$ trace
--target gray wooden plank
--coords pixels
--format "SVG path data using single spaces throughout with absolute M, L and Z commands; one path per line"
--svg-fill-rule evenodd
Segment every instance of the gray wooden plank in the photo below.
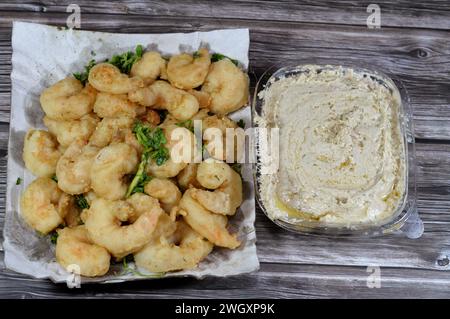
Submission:
M 300 22 L 310 22 L 326 24 L 357 25 L 365 26 L 368 15 L 367 7 L 371 2 L 360 2 L 351 0 L 335 1 L 297 1 L 293 0 L 275 1 L 250 1 L 236 0 L 219 2 L 203 0 L 187 0 L 181 2 L 173 0 L 147 1 L 142 0 L 132 1 L 91 1 L 83 0 L 75 2 L 80 6 L 82 13 L 104 13 L 120 15 L 144 15 L 149 17 L 184 16 L 192 19 L 203 18 L 247 19 L 267 21 Z M 381 20 L 382 26 L 443 29 L 450 29 L 450 4 L 446 1 L 390 1 L 382 0 L 375 3 L 381 7 Z M 36 12 L 45 14 L 66 12 L 67 5 L 73 2 L 69 0 L 55 2 L 50 0 L 40 1 L 16 1 L 4 1 L 0 6 L 0 10 L 11 11 Z
M 330 30 L 328 26 L 313 24 L 289 24 L 283 23 L 240 20 L 223 20 L 199 19 L 193 24 L 191 19 L 174 17 L 166 18 L 154 17 L 149 24 L 148 18 L 137 16 L 109 16 L 93 14 L 84 18 L 83 27 L 89 29 L 116 32 L 184 32 L 195 30 L 209 30 L 218 28 L 249 27 L 251 31 L 251 46 L 250 50 L 251 70 L 256 78 L 270 65 L 294 64 L 316 58 L 331 62 L 343 60 L 367 65 L 389 71 L 403 81 L 409 91 L 414 112 L 416 137 L 431 139 L 450 139 L 450 93 L 447 88 L 450 83 L 450 31 L 386 28 L 375 32 L 362 27 L 346 26 L 337 26 Z M 0 57 L 0 112 L 0 121 L 7 122 L 9 118 L 7 111 L 10 103 L 9 96 L 10 86 L 9 81 L 11 48 L 9 40 L 4 40 L 2 46 L 6 49 Z M 50 15 L 54 24 L 64 24 L 66 14 L 33 14 L 18 12 L 9 12 L 8 17 L 0 21 L 0 34 L 9 34 L 12 20 L 19 18 L 43 23 L 47 23 Z
M 57 285 L 45 280 L 29 279 L 9 271 L 2 271 L 0 278 L 0 296 L 11 298 L 131 298 L 235 298 L 426 298 L 449 298 L 448 288 L 450 284 L 450 272 L 431 271 L 391 268 L 380 268 L 380 288 L 369 288 L 368 283 L 372 282 L 367 267 L 349 267 L 275 264 L 263 263 L 260 270 L 256 273 L 222 278 L 207 278 L 200 280 L 189 278 L 183 278 L 151 281 L 147 280 L 107 285 L 83 285 L 78 289 L 69 289 L 63 284 Z

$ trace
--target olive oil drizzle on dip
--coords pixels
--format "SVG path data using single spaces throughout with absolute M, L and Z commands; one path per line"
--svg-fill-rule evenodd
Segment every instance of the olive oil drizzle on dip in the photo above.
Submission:
M 352 227 L 363 224 L 377 225 L 391 219 L 403 201 L 405 190 L 405 147 L 399 122 L 400 100 L 398 91 L 391 89 L 373 77 L 365 75 L 350 68 L 328 66 L 324 67 L 310 65 L 301 68 L 310 71 L 271 81 L 265 90 L 258 97 L 263 99 L 262 117 L 257 120 L 260 127 L 278 127 L 280 131 L 279 142 L 279 163 L 278 172 L 260 176 L 260 197 L 269 215 L 275 219 L 298 219 L 318 222 L 323 225 Z

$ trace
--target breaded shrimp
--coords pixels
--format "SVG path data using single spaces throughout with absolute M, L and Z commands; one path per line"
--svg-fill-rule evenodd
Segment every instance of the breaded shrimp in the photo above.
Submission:
M 88 277 L 102 276 L 108 272 L 110 265 L 110 255 L 106 249 L 102 247 L 92 243 L 89 237 L 85 226 L 82 225 L 71 228 L 66 227 L 66 228 L 58 230 L 58 237 L 56 245 L 56 258 L 58 263 L 66 269 L 71 265 L 77 265 L 80 270 L 80 275 Z
M 183 190 L 187 189 L 191 187 L 199 188 L 203 187 L 198 182 L 196 178 L 197 173 L 198 163 L 189 163 L 177 176 L 177 181 L 179 185 Z
M 131 130 L 134 122 L 133 118 L 123 117 L 118 118 L 105 118 L 101 120 L 96 129 L 90 138 L 89 143 L 94 146 L 102 148 L 108 145 L 114 141 L 122 141 L 127 130 Z
M 56 169 L 56 174 L 58 182 L 58 187 L 65 192 L 69 194 L 81 194 L 89 191 L 91 187 L 91 169 L 94 159 L 99 152 L 100 148 L 87 144 L 87 142 L 83 140 L 76 140 L 68 147 L 58 162 Z
M 40 103 L 46 115 L 50 118 L 56 120 L 71 120 L 78 119 L 92 111 L 93 106 L 96 96 L 96 90 L 88 84 L 84 88 L 80 81 L 72 77 L 68 77 L 60 81 L 43 91 L 40 97 Z
M 134 63 L 131 69 L 130 76 L 138 76 L 143 79 L 145 85 L 148 85 L 154 82 L 166 68 L 166 62 L 161 56 L 159 52 L 153 51 L 145 52 L 142 57 L 138 61 Z
M 144 190 L 145 193 L 159 200 L 162 208 L 168 213 L 172 210 L 174 206 L 176 206 L 181 198 L 181 193 L 175 183 L 168 179 L 153 178 L 145 185 Z
M 181 89 L 193 89 L 203 84 L 208 73 L 211 62 L 208 49 L 204 48 L 200 48 L 195 56 L 185 53 L 172 56 L 169 61 L 167 67 L 167 73 L 169 82 L 174 86 Z
M 132 118 L 136 117 L 137 113 L 137 106 L 134 102 L 129 101 L 126 94 L 113 94 L 100 92 L 97 96 L 93 109 L 96 114 L 101 118 L 110 117 L 118 118 L 119 117 L 128 117 Z
M 228 59 L 225 58 L 211 64 L 211 67 L 203 85 L 202 86 L 201 91 L 208 92 L 211 96 L 211 102 L 209 108 L 214 114 L 224 115 L 237 110 L 243 106 L 248 102 L 249 90 L 249 83 L 248 76 L 244 73 Z
M 165 144 L 170 153 L 170 158 L 160 166 L 152 160 L 147 167 L 147 171 L 153 176 L 160 178 L 170 178 L 175 176 L 190 163 L 194 161 L 198 153 L 196 146 L 196 140 L 194 134 L 186 128 L 172 125 L 163 128 L 164 134 L 168 143 Z
M 200 108 L 209 108 L 209 107 L 211 103 L 211 96 L 208 92 L 192 89 L 189 90 L 187 90 L 187 92 L 193 95 L 197 99 Z
M 231 235 L 226 228 L 228 220 L 226 216 L 213 213 L 206 209 L 191 196 L 196 190 L 192 188 L 185 191 L 179 204 L 179 207 L 187 213 L 183 218 L 194 230 L 214 244 L 218 246 L 233 249 L 237 248 L 240 244 L 235 235 Z
M 30 129 L 25 136 L 23 152 L 23 158 L 26 168 L 30 170 L 35 175 L 41 177 L 50 177 L 55 174 L 57 163 L 61 155 L 61 153 L 58 147 L 58 143 L 55 137 L 47 131 Z
M 209 155 L 214 158 L 219 160 L 236 159 L 238 143 L 239 143 L 235 129 L 239 128 L 235 122 L 231 120 L 226 116 L 220 116 L 214 115 L 203 118 L 202 123 L 203 138 L 205 147 Z M 232 133 L 236 135 L 227 137 L 227 133 L 230 134 Z M 226 130 L 231 129 L 233 130 Z
M 183 221 L 179 221 L 174 223 L 176 224 L 176 230 L 174 234 L 170 236 L 162 236 L 153 240 L 141 250 L 134 254 L 136 265 L 145 269 L 151 272 L 164 272 L 195 268 L 201 260 L 202 260 L 213 250 L 213 245 L 196 232 Z
M 138 154 L 133 146 L 123 143 L 118 143 L 106 147 L 101 150 L 98 153 L 91 167 L 91 184 L 92 188 L 97 195 L 103 198 L 113 200 L 121 199 L 125 196 L 128 186 L 124 175 L 135 173 L 139 162 Z
M 90 70 L 88 80 L 91 85 L 99 91 L 102 92 L 114 94 L 125 94 L 129 92 L 137 89 L 144 86 L 143 80 L 139 77 L 128 77 L 128 75 L 121 73 L 119 69 L 115 66 L 111 64 L 107 63 L 99 63 Z
M 161 214 L 165 214 L 159 205 L 157 200 L 141 193 L 135 193 L 126 201 L 120 200 L 116 201 L 106 200 L 101 198 L 93 200 L 87 214 L 85 224 L 90 237 L 94 243 L 106 248 L 111 254 L 117 258 L 121 258 L 131 253 L 138 251 L 151 240 L 153 231 L 155 230 L 158 220 Z M 132 223 L 127 225 L 122 225 L 122 222 L 132 221 Z
M 242 191 L 242 181 L 240 175 L 226 163 L 222 162 L 208 160 L 199 164 L 197 172 L 197 180 L 203 187 L 215 190 L 212 192 L 205 190 L 196 190 L 192 193 L 192 197 L 198 201 L 203 206 L 214 213 L 228 215 L 234 215 L 237 209 L 242 203 L 243 198 Z
M 43 120 L 45 125 L 51 133 L 55 135 L 57 139 L 61 146 L 67 147 L 73 142 L 78 139 L 89 139 L 89 138 L 95 130 L 97 125 L 100 120 L 94 113 L 89 113 L 76 120 L 57 121 L 45 116 Z
M 43 234 L 47 234 L 52 231 L 64 222 L 64 211 L 58 212 L 58 204 L 62 194 L 62 191 L 58 189 L 56 182 L 49 178 L 45 177 L 39 177 L 30 184 L 28 186 L 22 195 L 20 201 L 21 215 L 27 224 L 34 229 Z
M 153 83 L 149 88 L 153 93 L 156 97 L 156 103 L 151 107 L 156 108 L 161 108 L 165 109 L 179 121 L 184 121 L 189 119 L 197 113 L 199 109 L 199 103 L 197 99 L 191 94 L 185 91 L 172 87 L 169 83 L 160 80 Z

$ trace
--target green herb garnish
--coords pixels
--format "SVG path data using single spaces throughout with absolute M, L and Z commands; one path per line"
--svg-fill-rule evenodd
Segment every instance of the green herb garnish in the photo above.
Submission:
M 243 166 L 239 163 L 234 163 L 230 165 L 232 169 L 236 171 L 239 175 L 241 175 L 242 167 Z
M 219 53 L 215 53 L 211 55 L 211 62 L 216 62 L 221 60 L 225 58 L 230 60 L 231 62 L 237 66 L 238 66 L 238 60 L 229 58 L 229 57 Z
M 134 258 L 133 255 L 129 255 L 125 257 L 124 257 L 122 261 L 123 269 L 123 273 L 121 274 L 131 274 L 137 276 L 148 278 L 162 278 L 165 274 L 165 272 L 150 274 L 143 274 L 137 270 L 135 264 L 132 268 L 129 264 L 130 262 L 134 262 Z
M 240 119 L 237 123 L 238 126 L 243 129 L 245 128 L 245 121 L 242 119 Z
M 89 72 L 96 63 L 93 59 L 89 61 L 88 65 L 87 65 L 84 67 L 85 71 L 83 72 L 77 73 L 73 73 L 73 76 L 78 80 L 85 86 L 88 81 Z
M 58 181 L 57 177 L 58 176 L 54 175 L 50 178 L 57 183 Z
M 81 209 L 89 209 L 90 207 L 89 203 L 88 202 L 83 194 L 78 194 L 80 195 L 75 195 L 75 201 L 77 206 Z
M 139 166 L 137 172 L 132 181 L 127 191 L 126 196 L 127 198 L 136 192 L 143 192 L 144 185 L 152 178 L 146 174 L 146 168 L 150 159 L 154 160 L 158 166 L 163 164 L 170 158 L 168 149 L 164 146 L 167 142 L 166 138 L 161 128 L 157 127 L 153 128 L 139 121 L 134 124 L 133 131 L 137 140 L 144 148 Z
M 22 181 L 22 180 L 19 176 L 16 181 L 16 185 L 20 185 Z
M 142 57 L 143 53 L 143 46 L 139 44 L 135 47 L 135 52 L 129 51 L 119 55 L 115 55 L 110 59 L 106 61 L 106 62 L 114 65 L 119 68 L 122 73 L 124 73 L 129 74 L 131 70 L 133 64 L 139 60 Z
M 194 128 L 193 121 L 191 120 L 185 120 L 185 121 L 177 123 L 176 124 L 177 126 L 186 128 L 190 130 L 190 131 L 194 133 Z
M 58 235 L 57 231 L 56 230 L 51 233 L 50 234 L 50 240 L 52 244 L 56 244 L 57 243 Z

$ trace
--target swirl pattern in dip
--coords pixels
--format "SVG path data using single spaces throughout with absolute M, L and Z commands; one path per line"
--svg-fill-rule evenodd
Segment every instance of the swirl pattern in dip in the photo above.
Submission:
M 330 67 L 308 66 L 308 71 L 273 81 L 260 96 L 264 99 L 263 108 L 263 126 L 279 128 L 279 167 L 276 174 L 262 175 L 260 185 L 261 199 L 269 214 L 274 218 L 297 218 L 315 221 L 325 224 L 350 227 L 360 224 L 379 224 L 391 218 L 402 203 L 405 187 L 405 147 L 399 121 L 400 99 L 397 91 L 383 84 L 374 77 L 343 67 Z

